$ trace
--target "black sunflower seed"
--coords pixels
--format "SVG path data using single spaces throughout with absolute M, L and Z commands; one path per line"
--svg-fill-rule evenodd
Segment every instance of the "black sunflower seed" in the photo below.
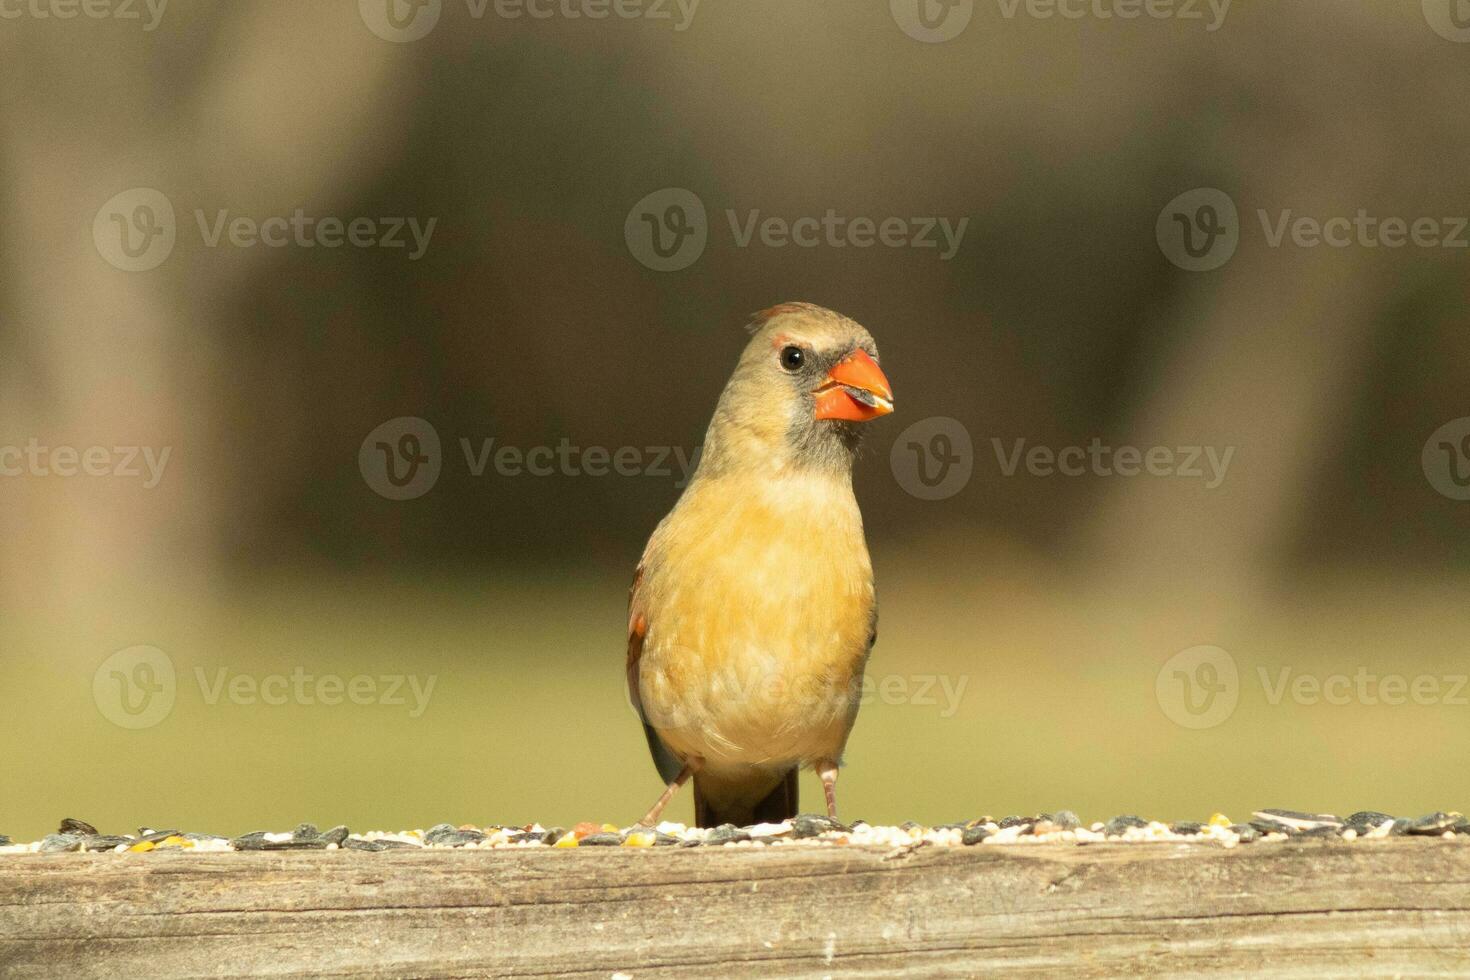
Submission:
M 131 837 L 112 835 L 88 835 L 83 837 L 81 851 L 109 851 L 120 845 L 130 845 L 135 842 Z
M 1128 829 L 1147 827 L 1149 822 L 1135 815 L 1121 815 L 1114 818 L 1105 825 L 1103 833 L 1107 836 L 1123 836 Z
M 424 836 L 426 844 L 437 846 L 459 847 L 472 843 L 477 843 L 486 839 L 487 835 L 477 830 L 461 830 L 449 824 L 440 824 L 431 828 Z
M 231 840 L 231 847 L 236 850 L 247 851 L 275 851 L 325 849 L 327 843 L 319 839 L 301 840 L 293 838 L 281 841 L 274 841 L 267 838 L 267 831 L 250 833 Z
M 83 821 L 72 818 L 65 818 L 60 823 L 58 834 L 73 834 L 81 836 L 97 836 L 99 833 L 95 827 Z
M 982 842 L 992 834 L 985 826 L 973 826 L 965 829 L 962 836 L 962 843 L 967 846 L 973 846 Z
M 343 849 L 367 852 L 380 852 L 388 849 L 384 841 L 367 840 L 359 838 L 349 837 L 342 845 Z
M 40 850 L 44 852 L 68 852 L 82 850 L 82 836 L 73 834 L 51 834 L 42 839 Z
M 851 830 L 847 826 L 824 816 L 805 814 L 795 818 L 792 828 L 793 836 L 797 838 L 808 838 L 817 837 L 824 833 L 834 831 L 841 831 L 845 832 Z
M 707 844 L 714 845 L 751 840 L 751 835 L 746 831 L 731 824 L 723 824 L 711 830 L 705 839 Z
M 1428 836 L 1436 836 L 1444 834 L 1456 826 L 1463 818 L 1461 814 L 1450 814 L 1442 811 L 1420 817 L 1410 821 L 1405 832 L 1411 835 Z

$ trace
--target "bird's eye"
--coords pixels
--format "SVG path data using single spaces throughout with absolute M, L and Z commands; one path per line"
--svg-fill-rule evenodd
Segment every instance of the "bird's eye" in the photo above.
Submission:
M 801 348 L 794 346 L 787 346 L 781 350 L 779 357 L 782 367 L 788 371 L 795 372 L 803 366 L 805 359 L 805 353 Z

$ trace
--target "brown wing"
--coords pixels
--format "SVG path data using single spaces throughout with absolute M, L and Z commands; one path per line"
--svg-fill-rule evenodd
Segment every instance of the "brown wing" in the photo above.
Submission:
M 642 705 L 639 681 L 640 665 L 648 624 L 640 603 L 638 591 L 643 575 L 643 564 L 635 572 L 629 592 L 629 615 L 626 666 L 626 677 L 629 700 L 642 722 L 649 749 L 658 772 L 666 783 L 672 782 L 681 772 L 683 764 L 664 744 L 653 727 L 648 722 Z

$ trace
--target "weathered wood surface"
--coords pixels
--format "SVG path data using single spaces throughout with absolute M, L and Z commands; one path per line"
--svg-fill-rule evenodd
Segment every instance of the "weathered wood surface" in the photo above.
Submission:
M 457 977 L 542 975 L 669 977 L 1068 975 L 1470 976 L 1470 841 L 1396 839 L 1368 842 L 1309 841 L 1241 846 L 1146 844 L 925 847 L 901 852 L 845 847 L 822 848 L 270 853 L 16 856 L 0 859 L 0 976 L 137 977 L 284 975 Z

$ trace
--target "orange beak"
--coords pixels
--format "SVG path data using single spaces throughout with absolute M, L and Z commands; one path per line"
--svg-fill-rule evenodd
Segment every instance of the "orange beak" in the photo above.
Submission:
M 833 367 L 822 385 L 816 389 L 815 418 L 851 421 L 866 421 L 889 414 L 894 410 L 892 392 L 888 380 L 878 365 L 865 351 L 858 349 Z

